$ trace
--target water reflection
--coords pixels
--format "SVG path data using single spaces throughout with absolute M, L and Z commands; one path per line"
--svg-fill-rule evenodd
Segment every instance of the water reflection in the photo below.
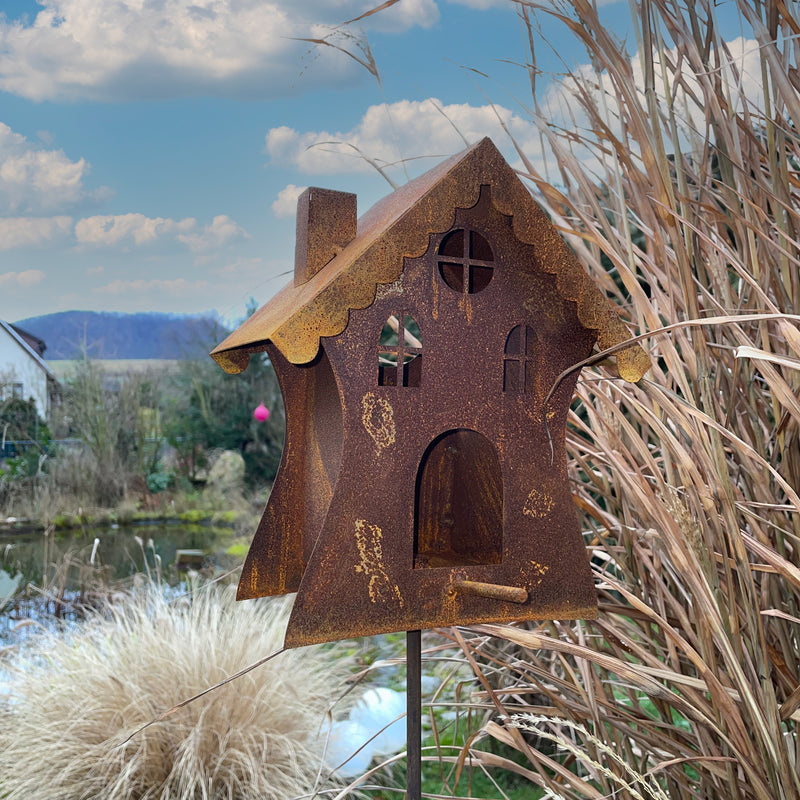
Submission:
M 43 626 L 51 628 L 63 621 L 69 622 L 79 618 L 86 606 L 94 606 L 107 597 L 109 587 L 123 586 L 137 575 L 148 574 L 174 587 L 186 578 L 184 574 L 175 563 L 176 550 L 202 550 L 200 570 L 210 576 L 233 568 L 241 561 L 241 556 L 231 556 L 226 553 L 233 537 L 232 530 L 195 525 L 172 524 L 166 525 L 92 529 L 86 532 L 17 534 L 0 536 L 0 648 L 23 641 L 36 628 Z
M 0 610 L 2 610 L 5 606 L 13 597 L 16 593 L 23 577 L 19 572 L 13 577 L 2 569 L 0 569 Z

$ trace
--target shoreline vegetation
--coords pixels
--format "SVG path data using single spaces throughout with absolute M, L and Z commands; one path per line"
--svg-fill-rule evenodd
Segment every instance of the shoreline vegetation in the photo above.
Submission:
M 275 374 L 266 357 L 254 358 L 246 376 L 228 376 L 209 358 L 174 362 L 168 367 L 115 371 L 105 363 L 86 358 L 75 362 L 59 389 L 48 420 L 41 419 L 32 400 L 24 400 L 2 391 L 4 376 L 0 374 L 0 457 L 0 530 L 41 529 L 136 524 L 146 520 L 243 526 L 254 524 L 263 508 L 281 456 L 284 432 L 284 412 Z M 259 405 L 271 410 L 266 419 L 253 415 Z
M 243 530 L 257 524 L 269 496 L 269 486 L 261 489 L 253 489 L 251 499 L 245 500 L 240 487 L 223 495 L 205 496 L 203 492 L 175 495 L 165 491 L 162 495 L 150 495 L 143 498 L 128 497 L 117 506 L 109 508 L 79 506 L 73 510 L 63 510 L 46 517 L 0 516 L 0 534 L 39 532 L 49 529 L 62 530 L 131 527 L 142 525 L 196 525 Z
M 0 534 L 20 534 L 42 532 L 51 527 L 56 530 L 69 530 L 148 525 L 173 525 L 188 524 L 215 527 L 239 528 L 243 522 L 249 522 L 256 517 L 244 511 L 223 511 L 198 508 L 190 508 L 181 512 L 136 511 L 130 512 L 125 509 L 101 509 L 84 511 L 80 509 L 73 514 L 67 513 L 56 514 L 49 522 L 39 519 L 18 518 L 12 516 L 0 520 Z

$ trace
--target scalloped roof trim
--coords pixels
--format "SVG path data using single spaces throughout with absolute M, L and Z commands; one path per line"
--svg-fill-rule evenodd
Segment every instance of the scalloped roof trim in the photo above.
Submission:
M 368 308 L 374 301 L 379 284 L 393 283 L 402 272 L 405 257 L 418 258 L 428 250 L 430 234 L 447 232 L 454 223 L 455 208 L 472 208 L 479 200 L 481 184 L 491 185 L 494 208 L 512 218 L 514 232 L 520 240 L 535 247 L 539 267 L 556 277 L 558 293 L 566 300 L 575 301 L 580 324 L 598 332 L 599 346 L 604 349 L 631 338 L 627 327 L 620 319 L 615 306 L 604 296 L 492 142 L 486 138 L 382 199 L 359 220 L 357 237 L 304 285 L 288 284 L 217 347 L 211 354 L 227 372 L 241 372 L 247 365 L 250 353 L 262 350 L 266 341 L 271 340 L 287 360 L 298 365 L 315 359 L 322 337 L 336 336 L 346 329 L 350 311 Z M 638 381 L 650 367 L 648 355 L 636 344 L 617 353 L 619 375 L 629 381 Z

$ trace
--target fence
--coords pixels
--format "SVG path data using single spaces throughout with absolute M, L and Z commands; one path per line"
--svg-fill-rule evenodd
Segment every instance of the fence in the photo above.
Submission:
M 29 448 L 33 446 L 42 447 L 48 454 L 58 447 L 73 448 L 81 447 L 83 444 L 80 439 L 72 438 L 52 440 L 43 447 L 41 443 L 34 440 L 0 440 L 0 460 L 15 457 L 21 455 Z

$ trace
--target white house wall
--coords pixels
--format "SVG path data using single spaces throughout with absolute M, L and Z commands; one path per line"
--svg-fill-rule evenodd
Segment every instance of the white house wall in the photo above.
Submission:
M 23 383 L 22 394 L 23 399 L 34 399 L 39 415 L 46 420 L 48 412 L 48 398 L 47 375 L 41 366 L 23 346 L 4 329 L 0 327 L 0 390 L 4 397 L 11 396 L 12 384 Z

